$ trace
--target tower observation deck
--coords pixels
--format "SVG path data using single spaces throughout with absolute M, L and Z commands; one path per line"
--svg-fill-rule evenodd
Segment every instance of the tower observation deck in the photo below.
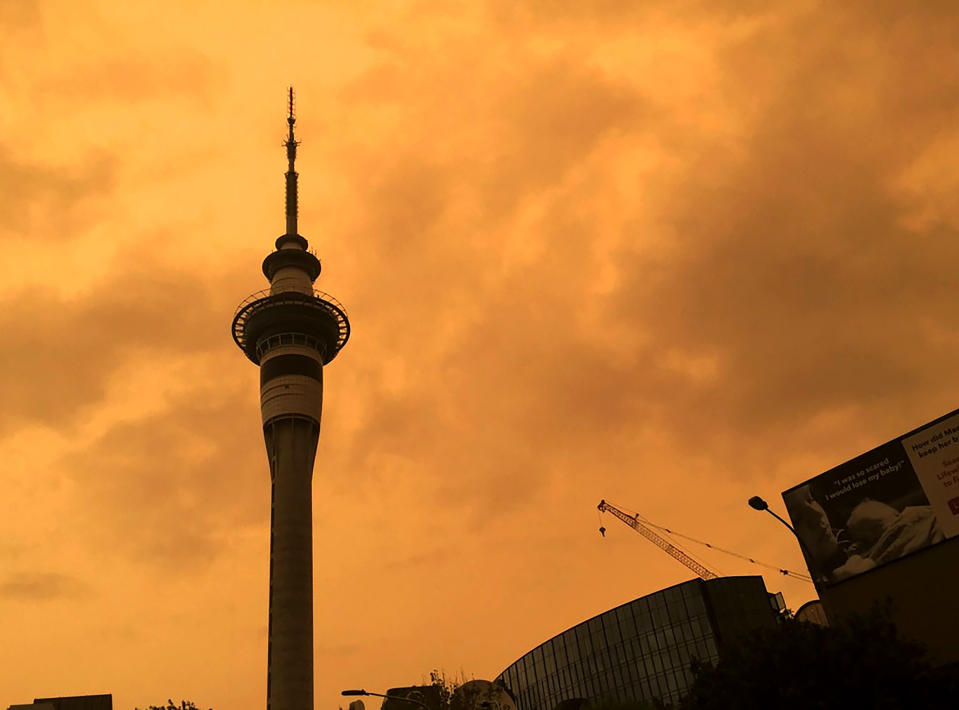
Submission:
M 262 269 L 271 286 L 250 296 L 239 305 L 232 320 L 232 337 L 247 358 L 260 367 L 260 397 L 263 428 L 271 477 L 271 521 L 267 698 L 268 710 L 313 710 L 313 656 L 312 477 L 322 412 L 323 367 L 333 360 L 350 337 L 350 326 L 344 307 L 334 298 L 312 287 L 321 270 L 320 260 L 308 249 L 308 241 L 297 232 L 298 207 L 294 100 L 292 87 L 289 91 L 286 190 L 286 232 L 275 240 L 275 249 L 263 260 Z

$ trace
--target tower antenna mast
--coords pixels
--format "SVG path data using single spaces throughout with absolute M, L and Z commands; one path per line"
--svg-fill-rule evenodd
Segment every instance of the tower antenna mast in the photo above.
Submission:
M 295 113 L 295 97 L 293 88 L 291 85 L 288 89 L 288 137 L 284 144 L 287 150 L 288 164 L 288 170 L 286 174 L 286 235 L 297 235 L 298 197 L 298 175 L 295 170 L 296 149 L 299 144 L 294 135 Z

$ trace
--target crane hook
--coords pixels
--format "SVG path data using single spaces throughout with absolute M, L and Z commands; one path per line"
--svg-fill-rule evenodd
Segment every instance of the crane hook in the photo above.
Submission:
M 600 534 L 605 538 L 606 528 L 601 526 L 599 529 Z

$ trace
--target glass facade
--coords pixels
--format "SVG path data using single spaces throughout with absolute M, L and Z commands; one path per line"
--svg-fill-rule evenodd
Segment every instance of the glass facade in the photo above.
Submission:
M 776 610 L 761 576 L 719 578 L 711 580 L 695 579 L 631 601 L 579 624 L 538 646 L 508 667 L 497 677 L 514 695 L 519 710 L 552 710 L 560 701 L 581 698 L 589 700 L 649 700 L 655 697 L 673 703 L 681 698 L 692 681 L 690 666 L 693 659 L 715 663 L 723 640 L 733 638 L 746 630 L 776 624 Z

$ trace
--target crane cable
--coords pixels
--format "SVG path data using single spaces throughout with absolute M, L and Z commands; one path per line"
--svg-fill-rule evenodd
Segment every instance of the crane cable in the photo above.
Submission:
M 809 576 L 760 561 L 745 555 L 713 545 L 712 544 L 674 531 L 668 528 L 653 523 L 636 512 L 637 520 L 648 526 L 665 532 L 706 547 L 738 558 L 759 566 L 778 571 L 781 574 L 811 583 L 812 579 Z
M 805 575 L 767 563 L 760 561 L 748 556 L 740 554 L 682 534 L 661 526 L 656 525 L 647 520 L 640 518 L 644 523 L 649 526 L 669 533 L 706 547 L 738 558 L 749 562 L 753 564 L 777 571 L 786 576 L 789 576 L 812 583 L 812 579 Z
M 707 564 L 693 554 L 686 548 L 679 544 L 679 542 L 672 537 L 675 533 L 663 527 L 652 525 L 637 512 L 635 520 L 648 527 L 655 528 L 667 534 L 663 536 L 671 544 L 702 566 L 718 576 L 725 576 L 725 573 L 714 564 Z M 683 536 L 676 535 L 678 538 Z
M 670 535 L 670 531 L 666 531 L 665 535 L 656 535 L 662 540 L 671 545 L 678 551 L 685 555 L 704 569 L 716 576 L 723 576 L 723 572 L 714 565 L 706 563 L 691 552 Z M 637 512 L 632 511 L 634 514 L 630 517 L 642 527 L 649 528 L 658 526 L 648 525 L 645 520 Z M 625 513 L 629 510 L 608 501 L 609 504 Z M 600 532 L 605 538 L 605 527 L 600 527 Z

